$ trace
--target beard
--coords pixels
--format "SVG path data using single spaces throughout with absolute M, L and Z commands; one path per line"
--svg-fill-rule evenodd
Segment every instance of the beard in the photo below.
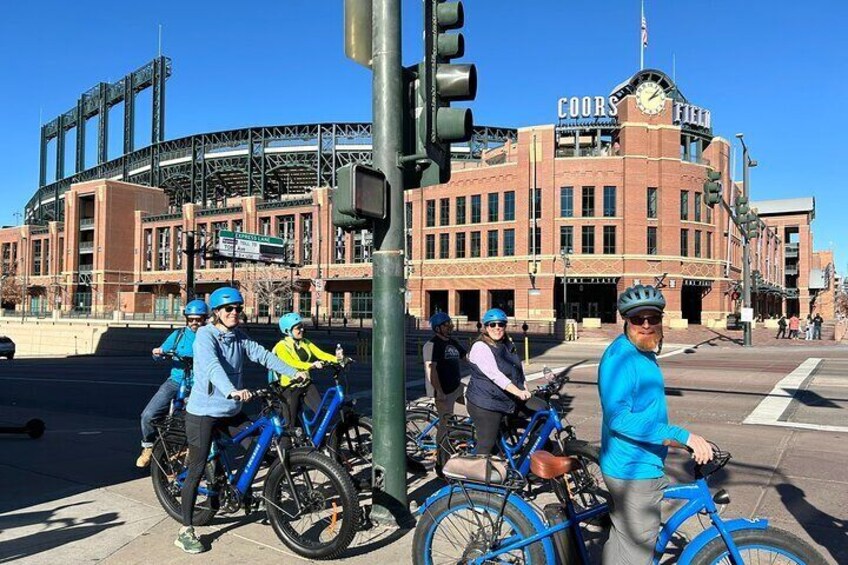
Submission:
M 652 352 L 656 350 L 663 338 L 663 330 L 662 325 L 653 326 L 653 332 L 649 334 L 643 334 L 641 328 L 634 327 L 629 324 L 627 333 L 630 340 L 640 351 L 647 352 Z

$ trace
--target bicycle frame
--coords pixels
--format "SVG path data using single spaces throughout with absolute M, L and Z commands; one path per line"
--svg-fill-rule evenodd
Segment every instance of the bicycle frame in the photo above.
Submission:
M 548 409 L 539 411 L 534 414 L 522 434 L 514 444 L 509 443 L 505 436 L 501 434 L 499 444 L 511 467 L 522 475 L 526 477 L 530 468 L 530 454 L 541 449 L 554 431 L 560 432 L 564 429 L 557 411 L 550 407 Z M 533 432 L 536 425 L 543 417 L 545 420 L 538 432 Z M 538 433 L 532 443 L 530 439 L 531 433 Z
M 316 448 L 322 448 L 325 441 L 328 436 L 328 432 L 331 424 L 336 415 L 340 412 L 345 402 L 344 388 L 336 381 L 334 386 L 328 389 L 323 396 L 321 403 L 312 415 L 311 418 L 307 416 L 305 406 L 301 411 L 301 420 L 305 433 Z

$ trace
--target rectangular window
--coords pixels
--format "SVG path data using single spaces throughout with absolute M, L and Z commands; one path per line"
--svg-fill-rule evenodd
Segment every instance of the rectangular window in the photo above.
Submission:
M 312 214 L 301 214 L 301 252 L 300 263 L 304 265 L 312 264 L 313 262 L 312 256 L 313 230 Z
M 528 241 L 529 249 L 530 253 L 534 255 L 541 253 L 541 247 L 542 231 L 540 227 L 536 227 L 535 229 L 531 227 L 528 231 Z
M 712 257 L 712 232 L 706 232 L 705 236 L 706 250 L 706 258 L 711 259 Z
M 499 193 L 488 193 L 488 207 L 487 214 L 488 222 L 497 222 L 499 219 Z
M 616 186 L 604 186 L 603 193 L 603 213 L 604 217 L 616 217 Z
M 560 214 L 561 217 L 574 217 L 573 202 L 573 187 L 569 186 L 561 187 L 560 194 L 560 205 L 561 209 Z
M 372 254 L 373 240 L 372 233 L 368 230 L 361 230 L 353 233 L 354 252 L 353 263 L 365 263 L 369 262 Z
M 406 236 L 406 256 L 408 260 L 412 260 L 414 256 L 413 253 L 413 238 L 412 231 L 408 229 Z
M 42 240 L 34 240 L 33 243 L 32 274 L 37 276 L 41 274 L 42 250 Z
M 475 258 L 479 258 L 481 255 L 481 234 L 478 230 L 474 232 L 471 232 L 470 245 L 470 257 Z
M 344 317 L 344 292 L 335 292 L 332 294 L 331 305 L 331 317 L 338 318 Z
M 515 191 L 508 191 L 504 193 L 504 214 L 503 221 L 515 221 Z
M 208 238 L 207 231 L 207 224 L 200 224 L 198 232 L 199 245 L 201 248 L 205 248 L 207 243 Z M 205 268 L 206 264 L 205 253 L 198 253 L 197 255 L 199 263 L 200 268 Z
M 278 237 L 284 240 L 285 248 L 285 257 L 287 262 L 293 263 L 295 260 L 294 254 L 295 244 L 295 215 L 286 215 L 277 217 L 277 221 Z
M 44 256 L 44 273 L 49 275 L 50 271 L 50 243 L 49 239 L 45 239 L 44 242 L 43 254 Z
M 271 235 L 271 217 L 265 217 L 260 219 L 260 233 L 263 235 Z
M 542 218 L 542 192 L 540 188 L 536 188 L 536 189 L 532 191 L 533 195 L 534 210 L 536 219 Z
M 694 192 L 694 221 L 699 222 L 702 220 L 702 193 L 698 192 Z
M 647 190 L 647 218 L 654 219 L 658 218 L 658 189 L 654 187 L 649 187 Z
M 603 254 L 616 254 L 616 226 L 603 226 Z
M 481 195 L 471 195 L 471 224 L 481 223 Z
M 456 233 L 455 238 L 455 258 L 460 259 L 466 257 L 466 233 Z
M 233 220 L 232 227 L 232 231 L 239 232 L 243 232 L 243 220 L 239 219 L 237 220 Z
M 339 264 L 347 262 L 347 237 L 345 232 L 340 228 L 336 228 L 335 241 L 334 263 Z
M 574 231 L 573 226 L 560 226 L 560 244 L 559 248 L 560 252 L 564 251 L 569 254 L 574 253 L 574 240 L 573 242 Z
M 456 213 L 455 223 L 458 225 L 464 225 L 466 222 L 466 196 L 456 197 Z
M 680 255 L 684 257 L 688 257 L 689 255 L 688 249 L 689 235 L 689 229 L 681 229 L 680 238 Z
M 182 226 L 178 226 L 175 231 L 176 255 L 175 263 L 176 262 L 175 268 L 180 271 L 183 267 L 183 230 Z
M 312 292 L 301 292 L 299 296 L 299 311 L 302 316 L 312 316 Z
M 582 186 L 582 217 L 595 217 L 595 186 Z
M 699 258 L 701 257 L 701 234 L 702 234 L 701 230 L 694 230 L 694 257 Z
M 712 224 L 712 208 L 708 206 L 706 206 L 706 222 Z
M 449 242 L 450 234 L 444 233 L 439 235 L 439 259 L 449 259 Z
M 594 226 L 582 226 L 582 239 L 581 243 L 582 247 L 582 254 L 594 254 L 595 245 L 594 244 Z
M 373 304 L 373 297 L 371 291 L 353 291 L 351 294 L 351 317 L 355 319 L 358 318 L 372 318 Z
M 503 256 L 514 256 L 515 252 L 515 229 L 505 229 L 503 233 Z
M 435 227 L 436 207 L 435 200 L 426 200 L 426 227 Z
M 170 270 L 170 257 L 171 253 L 170 242 L 171 228 L 157 228 L 157 270 Z
M 658 255 L 657 227 L 647 227 L 647 255 Z
M 435 234 L 427 234 L 425 241 L 425 259 L 435 259 Z
M 498 257 L 498 230 L 489 230 L 487 233 L 487 257 Z
M 227 221 L 223 221 L 219 222 L 213 222 L 211 225 L 211 230 L 213 238 L 213 241 L 217 242 L 220 236 L 220 231 L 228 229 L 229 225 Z M 211 268 L 222 268 L 226 267 L 230 262 L 226 260 L 216 260 L 212 262 Z
M 413 227 L 413 202 L 405 202 L 405 226 L 407 230 L 411 230 Z
M 680 219 L 686 221 L 684 220 L 689 220 L 689 191 L 681 191 L 680 198 Z
M 440 226 L 446 226 L 450 224 L 450 198 L 441 198 L 440 201 Z

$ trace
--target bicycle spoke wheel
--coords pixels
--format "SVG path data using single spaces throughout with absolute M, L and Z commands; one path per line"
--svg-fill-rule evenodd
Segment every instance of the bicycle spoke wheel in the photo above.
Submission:
M 274 530 L 283 543 L 297 554 L 310 559 L 331 559 L 339 556 L 348 546 L 360 521 L 360 511 L 354 488 L 350 478 L 340 465 L 322 454 L 312 451 L 295 450 L 289 454 L 287 463 L 291 478 L 291 484 L 287 478 L 283 464 L 275 464 L 270 471 L 264 487 L 267 514 Z
M 745 564 L 750 565 L 766 564 L 773 565 L 824 565 L 825 561 L 809 544 L 790 533 L 773 527 L 769 527 L 764 530 L 740 530 L 732 533 L 732 538 L 738 549 Z M 733 562 L 728 553 L 727 546 L 722 538 L 716 538 L 708 543 L 693 559 L 693 565 L 729 565 Z
M 151 463 L 151 478 L 153 482 L 154 491 L 160 503 L 171 518 L 178 521 L 182 521 L 182 498 L 181 491 L 187 468 L 187 447 L 170 444 L 167 449 L 163 442 L 158 441 L 154 447 Z M 208 468 L 204 473 L 200 483 L 192 521 L 194 525 L 202 526 L 208 524 L 216 513 L 215 502 L 208 494 L 215 479 Z
M 515 542 L 533 535 L 536 531 L 530 521 L 513 504 L 507 504 L 501 521 L 496 520 L 504 493 L 492 493 L 477 491 L 468 491 L 468 498 L 462 493 L 454 493 L 452 497 L 441 497 L 424 513 L 416 529 L 413 544 L 413 562 L 417 565 L 433 565 L 466 563 Z M 529 546 L 500 554 L 485 563 L 499 563 L 541 565 L 546 562 L 542 543 L 537 542 Z
M 428 411 L 409 411 L 406 418 L 406 451 L 408 463 L 415 470 L 425 470 L 435 464 L 437 427 L 429 425 L 434 421 L 434 414 Z
M 373 426 L 370 419 L 360 415 L 350 414 L 335 427 L 330 442 L 329 449 L 334 459 L 344 467 L 352 477 L 355 486 L 362 490 L 370 489 L 371 479 L 371 467 L 373 459 Z

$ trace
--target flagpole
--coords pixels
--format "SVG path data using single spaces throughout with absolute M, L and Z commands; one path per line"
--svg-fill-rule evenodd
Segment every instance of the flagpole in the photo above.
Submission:
M 640 32 L 639 36 L 640 48 L 640 70 L 644 70 L 644 42 L 643 35 L 644 33 L 643 28 L 645 20 L 644 9 L 644 0 L 641 0 L 641 9 Z

